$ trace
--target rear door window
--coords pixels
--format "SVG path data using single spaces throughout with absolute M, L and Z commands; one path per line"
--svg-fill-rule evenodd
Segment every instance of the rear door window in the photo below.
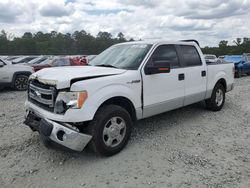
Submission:
M 194 46 L 188 45 L 180 45 L 179 48 L 180 46 L 180 51 L 182 55 L 184 63 L 185 63 L 185 66 L 198 66 L 202 65 L 202 62 L 199 54 L 197 50 Z

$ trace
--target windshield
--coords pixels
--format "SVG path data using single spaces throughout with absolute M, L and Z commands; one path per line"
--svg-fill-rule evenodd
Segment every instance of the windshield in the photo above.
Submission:
M 138 69 L 142 61 L 149 50 L 152 46 L 153 45 L 145 44 L 120 44 L 122 45 L 111 46 L 111 47 L 107 49 L 99 55 L 94 58 L 89 64 L 93 66 L 102 66 L 113 67 L 123 69 L 134 70 Z
M 234 55 L 236 56 L 225 56 L 224 60 L 228 62 L 237 63 L 243 60 L 243 56 L 239 55 L 238 56 Z

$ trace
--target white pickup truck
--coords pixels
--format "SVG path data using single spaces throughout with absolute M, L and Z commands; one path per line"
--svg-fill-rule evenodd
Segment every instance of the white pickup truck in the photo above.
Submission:
M 225 93 L 233 89 L 234 81 L 234 65 L 229 63 L 213 64 L 207 65 L 203 55 L 198 45 L 194 42 L 129 42 L 115 45 L 109 48 L 93 59 L 88 66 L 80 67 L 69 67 L 45 69 L 31 75 L 29 82 L 28 94 L 28 98 L 25 104 L 27 111 L 25 123 L 34 131 L 39 131 L 41 137 L 44 143 L 52 142 L 77 151 L 82 151 L 87 145 L 95 151 L 103 155 L 112 155 L 118 153 L 128 142 L 134 121 L 149 117 L 154 115 L 175 109 L 194 103 L 205 100 L 208 109 L 215 111 L 219 110 L 223 107 L 225 99 Z

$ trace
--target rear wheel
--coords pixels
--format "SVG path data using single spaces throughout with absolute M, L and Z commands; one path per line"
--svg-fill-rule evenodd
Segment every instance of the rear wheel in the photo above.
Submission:
M 132 121 L 130 116 L 128 112 L 120 106 L 114 105 L 108 105 L 100 108 L 97 112 L 95 116 L 93 121 L 88 125 L 89 132 L 93 137 L 89 145 L 92 150 L 102 155 L 109 156 L 113 155 L 121 151 L 126 145 L 130 137 L 132 125 Z
M 27 75 L 17 75 L 14 81 L 14 88 L 19 91 L 23 91 L 27 90 L 28 86 L 28 80 L 29 76 Z
M 206 101 L 206 107 L 210 110 L 214 111 L 218 111 L 221 110 L 224 104 L 225 100 L 225 89 L 223 85 L 219 83 L 220 84 L 216 84 L 216 85 L 212 93 L 212 94 L 211 98 L 206 100 L 205 103 Z

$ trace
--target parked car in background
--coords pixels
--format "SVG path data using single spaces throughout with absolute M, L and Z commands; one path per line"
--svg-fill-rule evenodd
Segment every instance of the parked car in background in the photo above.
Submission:
M 216 63 L 218 59 L 216 56 L 217 55 L 208 54 L 204 54 L 205 61 L 208 63 Z
M 21 56 L 9 56 L 3 60 L 12 61 L 20 57 Z
M 227 62 L 229 62 L 234 63 L 235 67 L 235 77 L 239 78 L 240 77 L 244 74 L 250 75 L 250 65 L 249 56 L 246 54 L 242 55 L 226 55 L 223 60 Z
M 4 60 L 8 58 L 8 56 L 0 56 L 0 59 L 3 59 Z
M 12 64 L 19 64 L 26 63 L 36 58 L 38 56 L 24 56 L 17 58 L 13 60 L 11 60 L 12 62 Z
M 21 64 L 28 65 L 37 64 L 41 63 L 49 58 L 45 56 L 40 56 L 38 57 L 37 57 L 33 59 L 32 60 L 25 63 L 21 63 Z
M 17 90 L 18 90 L 22 91 L 27 89 L 28 81 L 29 76 L 34 72 L 32 67 L 23 65 L 14 65 L 10 62 L 5 60 L 0 59 L 0 87 L 1 89 L 5 87 L 11 87 Z
M 79 60 L 75 58 L 63 57 L 53 57 L 55 58 L 50 58 L 38 64 L 33 64 L 31 65 L 34 69 L 35 72 L 40 70 L 44 68 L 56 67 L 67 66 L 79 66 L 86 65 L 86 63 L 81 62 L 79 58 Z

